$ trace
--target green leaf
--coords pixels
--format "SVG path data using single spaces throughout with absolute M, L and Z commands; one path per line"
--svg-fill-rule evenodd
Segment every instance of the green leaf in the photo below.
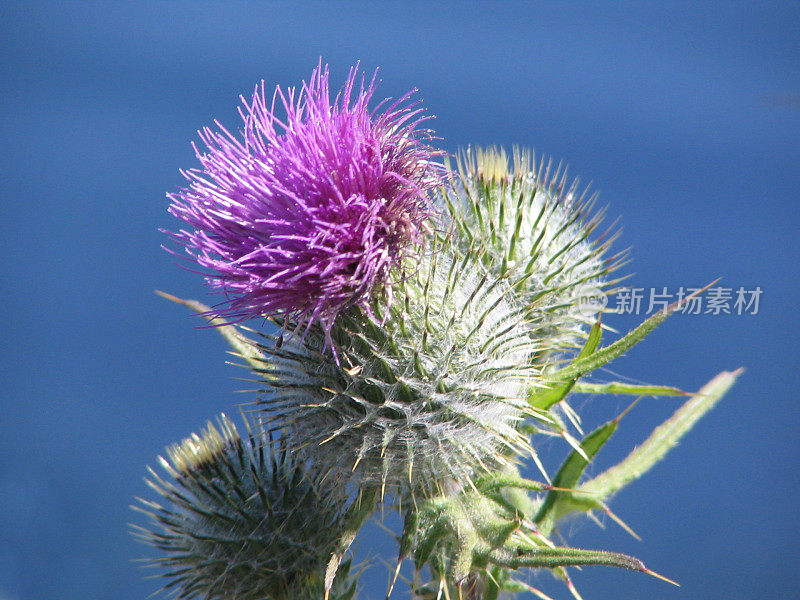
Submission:
M 418 510 L 407 510 L 404 520 L 403 530 L 399 542 L 399 559 L 401 560 L 408 556 L 412 549 L 414 540 L 419 528 L 419 515 Z
M 376 487 L 369 487 L 359 491 L 358 495 L 344 515 L 342 531 L 336 548 L 329 560 L 325 574 L 325 599 L 329 600 L 331 587 L 342 560 L 346 552 L 355 539 L 358 532 L 373 512 L 380 497 L 380 489 Z
M 578 378 L 574 378 L 564 383 L 560 383 L 543 390 L 532 390 L 528 399 L 531 406 L 537 409 L 546 410 L 562 401 L 572 389 Z M 591 356 L 597 349 L 600 343 L 602 328 L 599 319 L 591 329 L 586 342 L 584 346 L 575 361 Z
M 500 591 L 500 588 L 496 582 L 490 577 L 484 577 L 485 584 L 485 588 L 483 592 L 482 600 L 498 600 Z
M 613 566 L 643 572 L 648 571 L 640 560 L 630 556 L 618 553 L 565 547 L 552 547 L 539 546 L 524 550 L 520 548 L 515 553 L 504 548 L 496 550 L 492 554 L 491 559 L 494 564 L 508 568 L 516 569 L 524 567 L 539 568 L 551 568 L 567 566 L 584 566 L 588 565 Z
M 566 383 L 559 384 L 544 390 L 534 392 L 529 395 L 529 402 L 532 407 L 541 410 L 546 410 L 562 401 L 567 395 L 575 384 L 575 380 L 571 380 Z
M 620 463 L 580 486 L 579 491 L 594 494 L 598 500 L 602 500 L 618 491 L 632 481 L 638 478 L 664 457 L 704 414 L 714 406 L 732 386 L 744 369 L 739 369 L 733 372 L 723 372 L 715 377 L 673 414 L 673 416 L 655 430 L 645 442 L 634 450 Z
M 518 569 L 523 567 L 555 569 L 559 567 L 596 565 L 601 566 L 612 566 L 641 572 L 673 584 L 679 585 L 673 581 L 645 567 L 641 560 L 627 555 L 613 552 L 590 550 L 566 547 L 552 547 L 530 546 L 509 550 L 505 548 L 494 551 L 491 557 L 492 562 L 497 565 L 512 569 Z
M 510 473 L 502 473 L 489 475 L 477 479 L 474 483 L 475 488 L 484 493 L 496 490 L 503 487 L 522 489 L 534 491 L 544 491 L 551 487 L 546 484 L 523 478 L 516 474 Z

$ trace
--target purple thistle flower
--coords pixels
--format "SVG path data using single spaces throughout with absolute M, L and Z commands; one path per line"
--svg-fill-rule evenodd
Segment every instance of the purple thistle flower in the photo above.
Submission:
M 209 285 L 225 294 L 228 299 L 214 309 L 218 316 L 238 320 L 261 316 L 281 317 L 300 326 L 319 322 L 328 335 L 337 314 L 357 304 L 369 312 L 369 299 L 376 286 L 391 286 L 395 269 L 421 248 L 427 219 L 434 213 L 428 192 L 440 182 L 441 167 L 430 160 L 440 154 L 429 147 L 430 131 L 416 128 L 425 118 L 418 102 L 407 102 L 415 89 L 387 106 L 387 100 L 371 110 L 367 107 L 377 87 L 376 72 L 366 87 L 363 75 L 357 88 L 358 65 L 351 69 L 346 82 L 332 103 L 329 90 L 328 68 L 320 63 L 297 96 L 294 89 L 277 88 L 268 102 L 263 82 L 257 86 L 251 104 L 243 97 L 240 112 L 244 122 L 240 140 L 215 121 L 220 133 L 205 127 L 199 134 L 207 149 L 204 153 L 194 148 L 203 168 L 182 172 L 191 185 L 167 196 L 173 201 L 168 211 L 194 228 L 169 234 L 183 245 L 198 264 L 215 272 L 207 277 Z M 286 114 L 283 121 L 276 116 L 275 104 L 281 104 Z

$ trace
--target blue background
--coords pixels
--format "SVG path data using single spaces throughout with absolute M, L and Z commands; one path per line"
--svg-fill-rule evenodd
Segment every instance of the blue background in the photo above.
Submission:
M 650 474 L 617 497 L 612 506 L 645 540 L 638 543 L 610 522 L 605 532 L 588 522 L 566 529 L 570 543 L 637 554 L 652 568 L 682 582 L 680 590 L 641 574 L 589 567 L 573 577 L 586 599 L 800 598 L 798 435 L 798 190 L 800 186 L 800 5 L 796 3 L 559 4 L 521 3 L 350 4 L 4 3 L 0 9 L 0 196 L 2 200 L 2 410 L 0 418 L 0 599 L 142 599 L 157 588 L 130 559 L 149 554 L 126 533 L 127 521 L 142 522 L 128 507 L 135 495 L 151 496 L 141 478 L 158 453 L 221 411 L 234 412 L 242 372 L 224 364 L 226 344 L 180 308 L 153 295 L 154 288 L 211 302 L 198 276 L 181 270 L 162 249 L 159 227 L 178 227 L 166 211 L 165 193 L 183 184 L 177 169 L 196 166 L 190 140 L 215 117 L 236 130 L 238 97 L 264 78 L 268 84 L 295 85 L 308 76 L 320 56 L 330 62 L 336 86 L 356 60 L 382 73 L 381 95 L 397 96 L 416 85 L 448 152 L 467 144 L 522 144 L 568 162 L 625 228 L 616 248 L 633 246 L 632 286 L 700 286 L 720 276 L 727 287 L 763 288 L 758 315 L 677 316 L 598 377 L 605 381 L 620 376 L 696 389 L 721 369 L 748 368 L 730 395 Z M 673 399 L 642 400 L 600 459 L 596 470 L 621 457 L 678 405 Z M 579 403 L 592 421 L 618 413 L 626 400 L 602 397 Z M 387 571 L 378 561 L 364 580 L 369 598 L 381 598 Z M 567 599 L 569 593 L 545 573 L 532 580 L 552 595 Z M 376 530 L 361 546 L 391 547 L 387 535 Z M 610 317 L 607 322 L 625 331 L 641 317 Z

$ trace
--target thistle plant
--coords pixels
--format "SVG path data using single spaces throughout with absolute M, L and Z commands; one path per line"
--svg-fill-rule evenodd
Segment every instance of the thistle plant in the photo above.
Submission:
M 526 582 L 525 570 L 548 569 L 579 599 L 568 568 L 589 565 L 615 566 L 661 577 L 636 558 L 603 549 L 580 549 L 555 542 L 563 519 L 602 512 L 629 529 L 607 506 L 611 497 L 651 468 L 733 384 L 738 372 L 720 374 L 695 395 L 668 386 L 586 382 L 584 377 L 635 346 L 683 304 L 675 303 L 612 343 L 603 346 L 601 314 L 585 307 L 586 288 L 599 295 L 612 293 L 626 253 L 610 254 L 614 228 L 600 233 L 602 214 L 563 170 L 520 150 L 470 148 L 440 163 L 420 105 L 405 97 L 369 108 L 378 83 L 352 69 L 341 91 L 331 101 L 327 68 L 320 64 L 299 92 L 278 88 L 269 103 L 263 83 L 241 111 L 243 126 L 238 137 L 221 127 L 200 132 L 208 151 L 197 154 L 203 169 L 184 172 L 191 185 L 171 195 L 171 212 L 190 226 L 172 235 L 208 273 L 208 284 L 226 297 L 215 307 L 163 294 L 204 316 L 240 357 L 256 385 L 243 438 L 227 418 L 168 450 L 164 476 L 151 473 L 151 486 L 164 498 L 143 504 L 153 524 L 137 534 L 165 554 L 155 559 L 178 598 L 354 598 L 357 593 L 351 546 L 368 519 L 394 509 L 402 515 L 397 564 L 387 596 L 392 595 L 404 561 L 413 563 L 412 597 L 489 600 L 517 592 L 548 598 Z M 683 406 L 619 464 L 587 480 L 585 470 L 619 427 L 621 413 L 585 436 L 569 398 L 575 394 L 687 397 Z M 547 473 L 538 455 L 544 439 L 563 438 L 569 453 L 557 473 Z M 268 327 L 251 328 L 242 321 L 256 316 Z

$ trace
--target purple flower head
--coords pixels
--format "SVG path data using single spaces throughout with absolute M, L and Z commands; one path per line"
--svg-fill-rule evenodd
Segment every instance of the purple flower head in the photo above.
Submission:
M 376 286 L 390 286 L 396 268 L 421 247 L 427 219 L 433 215 L 428 192 L 440 182 L 440 167 L 430 160 L 439 154 L 427 146 L 431 132 L 417 127 L 424 118 L 418 101 L 408 102 L 413 90 L 394 102 L 367 108 L 377 86 L 375 74 L 367 86 L 356 65 L 332 102 L 330 96 L 327 67 L 320 64 L 299 92 L 277 88 L 269 100 L 263 82 L 257 86 L 251 103 L 242 97 L 243 128 L 237 138 L 216 121 L 219 132 L 206 128 L 199 132 L 206 151 L 195 150 L 203 168 L 183 172 L 190 186 L 170 195 L 170 212 L 193 228 L 171 234 L 201 266 L 213 270 L 207 282 L 228 298 L 215 308 L 216 315 L 237 320 L 261 316 L 280 317 L 306 327 L 318 321 L 328 333 L 338 313 L 357 304 L 369 311 L 369 299 Z M 284 120 L 276 114 L 276 105 L 282 105 Z

